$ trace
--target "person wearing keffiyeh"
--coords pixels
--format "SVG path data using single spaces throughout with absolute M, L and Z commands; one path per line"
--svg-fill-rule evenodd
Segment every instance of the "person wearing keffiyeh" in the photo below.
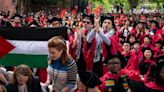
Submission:
M 69 53 L 73 58 L 73 59 L 77 61 L 77 63 L 78 71 L 83 70 L 87 70 L 92 67 L 89 65 L 93 65 L 92 64 L 88 64 L 86 63 L 91 63 L 93 62 L 89 60 L 91 60 L 94 53 L 95 52 L 90 53 L 91 50 L 89 49 L 96 47 L 94 46 L 96 45 L 92 45 L 91 48 L 90 47 L 87 41 L 87 36 L 90 31 L 93 28 L 91 27 L 93 23 L 93 16 L 91 15 L 83 14 L 83 28 L 79 29 L 74 32 L 74 35 L 71 36 L 69 42 Z

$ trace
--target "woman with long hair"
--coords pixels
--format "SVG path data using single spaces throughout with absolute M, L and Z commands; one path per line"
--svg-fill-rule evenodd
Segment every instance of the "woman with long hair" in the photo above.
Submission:
M 19 65 L 14 72 L 13 77 L 12 83 L 10 83 L 6 85 L 7 92 L 42 92 L 40 84 L 39 78 L 32 75 L 32 72 L 30 68 L 26 65 Z
M 49 85 L 51 82 L 53 86 L 53 90 L 56 92 L 70 92 L 70 90 L 74 88 L 76 81 L 77 68 L 76 65 L 75 61 L 74 61 L 70 59 L 69 58 L 67 52 L 67 47 L 65 41 L 61 38 L 57 36 L 52 38 L 48 41 L 48 48 L 50 56 L 50 61 L 48 67 L 48 78 L 46 83 L 45 84 L 45 85 Z

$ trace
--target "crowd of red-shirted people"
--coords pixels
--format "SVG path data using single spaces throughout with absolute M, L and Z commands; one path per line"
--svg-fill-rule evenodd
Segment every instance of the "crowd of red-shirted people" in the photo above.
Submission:
M 0 71 L 0 79 L 1 85 L 0 92 L 44 92 L 49 91 L 44 89 L 47 86 L 51 84 L 53 85 L 53 92 L 164 92 L 164 14 L 158 13 L 143 13 L 139 14 L 107 13 L 94 13 L 90 14 L 84 13 L 75 13 L 79 11 L 74 11 L 73 13 L 67 12 L 63 10 L 60 14 L 47 13 L 43 11 L 17 14 L 9 17 L 9 12 L 0 12 L 0 27 L 50 27 L 54 28 L 63 27 L 68 27 L 69 44 L 66 48 L 62 47 L 59 49 L 58 45 L 61 46 L 65 46 L 65 41 L 61 42 L 61 38 L 55 38 L 54 37 L 55 41 L 59 41 L 59 44 L 51 43 L 51 47 L 49 47 L 49 56 L 48 61 L 50 61 L 48 68 L 48 71 L 42 70 L 37 70 L 43 74 L 38 74 L 38 76 L 42 85 L 39 84 L 39 79 L 34 77 L 32 72 L 29 67 L 25 65 L 21 65 L 16 68 L 12 73 L 6 70 L 5 66 L 1 66 Z M 71 83 L 65 83 L 59 81 L 55 81 L 56 84 L 53 83 L 54 81 L 51 74 L 55 75 L 57 79 L 65 76 L 65 73 L 62 71 L 67 72 L 67 76 L 72 76 L 77 70 L 77 74 L 76 78 L 69 78 L 69 82 L 71 79 Z M 63 64 L 62 56 L 63 58 L 63 51 L 67 48 L 68 50 L 68 55 L 70 60 L 74 61 L 77 67 L 69 70 L 71 64 Z M 51 68 L 54 69 L 58 63 L 54 62 L 61 62 L 63 65 L 61 69 L 57 67 L 57 73 L 52 73 Z M 48 79 L 43 79 L 42 76 L 48 76 Z M 57 59 L 53 59 L 56 55 Z

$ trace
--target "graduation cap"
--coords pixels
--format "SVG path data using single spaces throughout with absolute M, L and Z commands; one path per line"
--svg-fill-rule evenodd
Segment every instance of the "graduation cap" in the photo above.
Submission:
M 15 15 L 10 18 L 13 19 L 16 17 L 20 18 L 21 19 L 23 17 L 18 14 Z
M 115 16 L 109 16 L 111 17 L 107 16 L 101 16 L 101 26 L 103 22 L 103 21 L 107 19 L 111 20 L 112 22 L 113 28 L 115 28 L 114 17 Z
M 161 56 L 156 57 L 155 61 L 158 62 L 162 60 L 163 62 L 164 60 L 164 55 L 159 55 Z
M 29 26 L 34 25 L 32 26 L 40 27 L 40 26 L 35 19 L 34 21 L 29 24 Z
M 144 26 L 145 22 L 141 20 L 140 21 L 139 20 L 137 24 L 143 24 Z
M 108 64 L 109 60 L 114 58 L 118 58 L 120 61 L 124 60 L 122 55 L 118 53 L 119 54 L 114 54 L 108 55 L 108 56 L 104 62 L 104 63 Z
M 80 80 L 85 86 L 89 88 L 93 88 L 101 84 L 102 83 L 99 79 L 99 78 L 96 74 L 96 73 L 88 71 L 79 71 L 79 74 Z
M 61 24 L 62 20 L 61 18 L 53 17 L 50 21 L 49 19 L 49 23 L 53 23 L 55 21 L 59 21 Z
M 133 43 L 136 44 L 136 43 L 141 44 L 141 42 L 137 40 Z
M 125 43 L 129 43 L 130 45 L 130 42 L 128 38 L 125 38 L 123 44 Z
M 83 13 L 82 16 L 84 20 L 85 18 L 91 20 L 92 24 L 94 24 L 94 16 L 92 15 L 88 15 Z
M 144 47 L 142 48 L 142 52 L 143 54 L 146 50 L 150 50 L 152 53 L 152 58 L 153 56 L 154 51 L 149 47 Z
M 156 24 L 156 27 L 159 28 L 159 24 L 158 21 L 154 20 L 151 20 L 150 23 L 152 23 Z
M 150 35 L 146 35 L 144 38 L 146 37 L 150 39 L 151 40 L 152 39 Z
M 163 44 L 164 43 L 162 39 L 160 39 L 156 41 L 155 44 Z

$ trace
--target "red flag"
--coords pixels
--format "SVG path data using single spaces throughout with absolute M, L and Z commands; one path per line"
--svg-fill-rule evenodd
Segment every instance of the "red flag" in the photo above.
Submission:
M 94 12 L 96 15 L 100 15 L 100 9 L 99 8 L 95 8 L 94 11 Z
M 7 41 L 2 37 L 0 35 L 0 58 L 1 58 L 5 55 L 9 53 L 7 52 L 9 52 L 15 48 L 14 46 Z
M 112 15 L 112 16 L 116 17 L 117 16 L 114 12 Z
M 66 13 L 66 9 L 63 9 L 60 14 L 61 18 L 63 18 L 64 17 Z
M 124 16 L 124 14 L 120 14 L 120 18 L 123 18 Z
M 144 15 L 141 15 L 141 20 L 146 21 L 146 19 Z
M 72 9 L 72 16 L 75 16 L 76 12 L 75 8 L 73 11 Z
M 88 15 L 92 14 L 92 12 L 88 6 L 86 8 Z

